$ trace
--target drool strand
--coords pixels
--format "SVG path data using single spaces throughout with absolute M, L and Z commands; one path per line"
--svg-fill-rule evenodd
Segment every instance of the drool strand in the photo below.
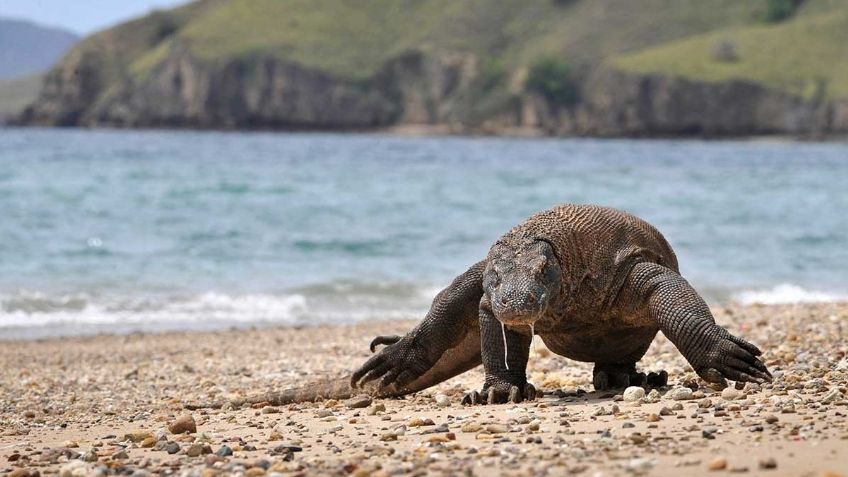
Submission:
M 534 353 L 537 353 L 537 351 L 534 339 L 535 333 L 534 326 L 534 322 L 529 325 L 531 332 L 531 342 L 533 349 Z
M 505 324 L 501 321 L 504 349 L 504 363 L 507 371 L 508 369 L 509 371 L 508 360 L 507 339 L 505 329 Z

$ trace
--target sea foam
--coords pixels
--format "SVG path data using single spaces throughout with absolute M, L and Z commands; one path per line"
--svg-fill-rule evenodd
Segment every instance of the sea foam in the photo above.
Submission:
M 734 301 L 744 305 L 755 304 L 765 304 L 769 305 L 780 304 L 833 302 L 848 300 L 848 295 L 806 289 L 800 286 L 794 284 L 784 283 L 775 286 L 769 289 L 748 290 L 737 293 L 733 297 Z

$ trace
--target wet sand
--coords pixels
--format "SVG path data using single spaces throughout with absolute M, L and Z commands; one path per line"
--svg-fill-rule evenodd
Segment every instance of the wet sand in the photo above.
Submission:
M 415 324 L 410 321 L 371 322 L 354 325 L 149 335 L 108 336 L 0 343 L 0 475 L 102 475 L 109 472 L 136 475 L 394 475 L 398 474 L 547 475 L 746 475 L 848 476 L 848 303 L 818 305 L 723 307 L 714 309 L 718 322 L 764 349 L 764 360 L 775 376 L 774 384 L 716 391 L 703 386 L 670 343 L 661 334 L 639 366 L 644 370 L 667 369 L 670 385 L 631 402 L 619 394 L 592 392 L 590 363 L 579 363 L 551 354 L 537 337 L 528 368 L 530 380 L 547 395 L 534 402 L 511 405 L 464 407 L 459 404 L 463 392 L 483 383 L 480 368 L 419 394 L 398 400 L 376 400 L 362 409 L 331 401 L 278 407 L 185 411 L 182 403 L 230 398 L 303 384 L 318 378 L 346 376 L 369 356 L 368 343 L 377 334 L 402 333 Z M 173 434 L 175 420 L 179 419 L 188 433 Z

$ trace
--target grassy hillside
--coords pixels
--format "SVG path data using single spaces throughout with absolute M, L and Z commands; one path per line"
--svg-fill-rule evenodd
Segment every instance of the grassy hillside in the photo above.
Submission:
M 34 75 L 25 77 L 6 79 L 0 79 L 0 119 L 11 116 L 20 112 L 24 107 L 35 99 L 41 86 L 42 79 L 42 75 Z
M 379 68 L 385 60 L 409 49 L 468 52 L 502 61 L 507 68 L 525 65 L 544 55 L 561 55 L 573 61 L 594 60 L 616 53 L 630 51 L 726 26 L 749 23 L 759 7 L 757 2 L 730 0 L 639 0 L 502 0 L 496 2 L 481 0 L 223 0 L 191 18 L 177 34 L 137 60 L 134 65 L 135 72 L 143 72 L 156 63 L 174 43 L 188 48 L 201 58 L 212 60 L 267 53 L 341 76 L 356 78 L 367 77 Z
M 771 25 L 760 24 L 730 27 L 690 37 L 635 53 L 614 58 L 611 63 L 625 70 L 642 73 L 662 72 L 702 81 L 724 81 L 734 79 L 752 80 L 780 90 L 809 98 L 814 96 L 836 99 L 848 99 L 848 2 L 842 1 L 813 0 L 808 2 L 797 16 L 785 22 Z M 714 51 L 722 44 L 733 50 L 732 58 L 719 59 Z
M 801 133 L 848 129 L 844 104 L 817 100 L 848 98 L 848 0 L 211 0 L 199 0 L 175 9 L 159 11 L 93 35 L 76 46 L 46 77 L 42 95 L 21 116 L 21 123 L 53 125 L 115 125 L 131 127 L 367 128 L 398 124 L 434 124 L 473 129 L 537 128 L 547 133 L 603 135 Z M 758 84 L 711 85 L 729 79 L 745 79 Z M 775 88 L 817 101 L 802 101 L 774 92 Z M 612 65 L 617 68 L 586 68 L 582 66 Z M 638 76 L 646 73 L 661 73 L 651 79 Z M 692 78 L 697 82 L 678 81 L 673 77 Z

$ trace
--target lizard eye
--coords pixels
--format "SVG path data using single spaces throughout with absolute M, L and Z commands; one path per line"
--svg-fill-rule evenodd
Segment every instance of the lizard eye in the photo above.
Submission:
M 543 255 L 533 260 L 531 264 L 531 271 L 535 274 L 539 274 L 544 271 L 545 267 L 547 264 L 547 257 Z

